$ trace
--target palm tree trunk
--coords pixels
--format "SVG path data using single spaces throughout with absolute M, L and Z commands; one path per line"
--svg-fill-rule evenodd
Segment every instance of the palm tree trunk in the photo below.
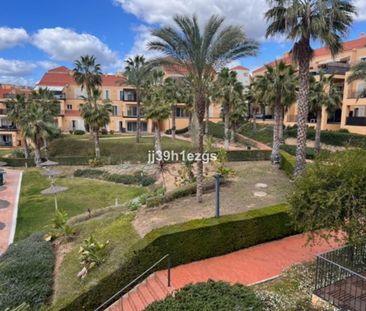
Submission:
M 275 118 L 275 124 L 273 130 L 273 144 L 271 158 L 272 164 L 277 166 L 280 162 L 280 144 L 281 146 L 280 137 L 281 117 L 281 105 L 279 100 L 277 100 L 275 104 L 275 112 L 274 110 Z
M 252 128 L 253 132 L 255 133 L 257 129 L 256 122 L 256 115 L 254 112 L 252 119 L 253 117 L 252 123 L 253 127 Z
M 34 150 L 34 161 L 36 166 L 39 167 L 40 167 L 41 161 L 41 155 L 40 144 L 38 140 L 38 137 L 35 135 L 32 141 L 33 146 Z
M 155 143 L 155 154 L 157 155 L 161 154 L 162 150 L 161 143 L 161 136 L 160 132 L 159 123 L 158 121 L 154 121 L 154 125 Z
M 197 186 L 196 195 L 198 203 L 202 203 L 203 189 L 203 167 L 202 156 L 204 152 L 204 124 L 205 109 L 206 103 L 204 95 L 205 93 L 203 89 L 199 88 L 196 92 L 196 103 L 195 107 L 196 113 L 196 118 L 198 122 L 198 153 L 200 156 L 197 162 Z
M 99 161 L 100 157 L 100 146 L 99 135 L 99 131 L 97 130 L 95 130 L 94 133 L 95 149 L 96 160 L 97 158 Z
M 175 139 L 176 131 L 176 105 L 174 105 L 176 104 L 172 105 L 172 130 L 171 135 L 172 133 L 172 137 L 173 141 Z
M 22 136 L 22 142 L 24 150 L 24 154 L 26 160 L 27 159 L 29 158 L 29 148 L 27 140 L 25 136 Z
M 322 111 L 321 109 L 317 111 L 316 131 L 315 136 L 315 153 L 318 155 L 321 149 L 321 127 L 322 115 Z
M 137 121 L 136 138 L 136 143 L 139 143 L 140 141 L 140 125 L 141 121 L 140 114 L 140 95 L 138 90 L 137 93 Z
M 299 57 L 299 84 L 298 107 L 298 118 L 297 122 L 298 126 L 297 135 L 296 161 L 294 173 L 295 177 L 300 175 L 305 168 L 306 160 L 306 154 L 307 122 L 308 113 L 309 81 L 309 74 L 310 52 L 309 39 L 302 39 L 301 50 Z
M 44 140 L 44 144 L 45 156 L 48 161 L 48 150 L 49 144 L 48 146 L 48 141 L 45 137 Z
M 285 107 L 281 106 L 280 121 L 279 136 L 279 140 L 281 145 L 284 144 L 284 137 L 283 133 L 284 127 L 284 108 Z
M 192 141 L 193 147 L 197 148 L 198 146 L 199 127 L 197 116 L 196 113 L 197 112 L 193 112 L 192 117 L 190 128 L 190 132 Z
M 208 135 L 209 131 L 209 105 L 207 102 L 206 107 L 206 115 L 205 130 L 205 134 Z
M 228 105 L 225 102 L 223 109 L 224 107 L 224 149 L 227 150 L 229 149 L 230 140 L 229 117 Z

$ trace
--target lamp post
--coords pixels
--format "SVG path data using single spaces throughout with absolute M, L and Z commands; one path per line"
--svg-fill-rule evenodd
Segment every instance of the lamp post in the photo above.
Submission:
M 215 174 L 214 176 L 215 180 L 215 216 L 216 218 L 220 217 L 220 185 L 221 177 L 223 177 L 219 174 Z

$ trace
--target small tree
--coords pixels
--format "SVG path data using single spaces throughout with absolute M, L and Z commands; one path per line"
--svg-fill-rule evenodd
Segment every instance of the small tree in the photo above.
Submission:
M 366 194 L 365 190 L 366 180 L 366 150 L 350 150 L 335 153 L 326 158 L 319 158 L 312 164 L 307 167 L 302 176 L 295 180 L 294 190 L 289 199 L 292 215 L 297 228 L 311 233 L 310 238 L 320 237 L 327 240 L 331 238 L 337 238 L 341 232 L 345 233 L 346 241 L 352 245 L 359 245 L 366 242 Z

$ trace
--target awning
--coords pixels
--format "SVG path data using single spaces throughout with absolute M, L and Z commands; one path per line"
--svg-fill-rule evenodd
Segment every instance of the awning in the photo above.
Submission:
M 64 90 L 64 86 L 47 86 L 37 85 L 34 89 L 34 90 L 38 90 L 42 88 L 43 89 L 47 88 L 50 91 L 60 91 L 60 92 Z

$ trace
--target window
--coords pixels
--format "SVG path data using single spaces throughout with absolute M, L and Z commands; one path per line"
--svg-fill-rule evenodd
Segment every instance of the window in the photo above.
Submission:
M 112 110 L 113 108 L 112 113 L 113 116 L 117 116 L 118 114 L 118 106 L 114 106 L 116 105 L 112 106 Z
M 359 60 L 362 61 L 366 61 L 366 57 L 363 57 Z
M 119 99 L 122 101 L 124 97 L 123 93 L 124 94 L 123 90 L 122 89 L 119 93 L 120 94 Z
M 133 121 L 131 122 L 127 122 L 127 131 L 130 132 L 136 132 L 137 128 L 137 122 Z M 147 132 L 147 124 L 146 122 L 142 122 L 141 121 L 140 126 L 141 131 L 146 132 Z
M 176 117 L 181 118 L 187 117 L 187 110 L 186 112 L 185 108 L 181 107 L 176 107 Z
M 66 109 L 68 110 L 72 110 L 72 108 L 73 108 L 71 104 L 67 104 Z
M 136 101 L 136 91 L 132 89 L 124 89 L 123 92 L 123 100 L 126 101 Z
M 137 117 L 137 106 L 129 106 L 127 109 L 127 117 Z M 140 110 L 140 116 L 143 117 L 143 112 L 141 107 Z
M 73 130 L 76 129 L 77 120 L 76 122 L 76 120 L 72 120 L 72 128 Z
M 105 98 L 103 98 L 109 100 L 110 98 L 110 91 L 109 90 L 105 90 Z

